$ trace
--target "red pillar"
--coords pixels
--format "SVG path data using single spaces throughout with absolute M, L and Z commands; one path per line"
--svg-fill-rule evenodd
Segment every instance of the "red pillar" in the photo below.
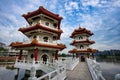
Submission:
M 18 58 L 18 60 L 21 60 L 22 58 L 22 52 L 24 51 L 20 50 Z
M 76 52 L 76 58 L 78 58 L 78 54 Z
M 38 55 L 38 48 L 36 48 L 34 52 L 34 56 L 36 62 L 37 61 Z
M 58 60 L 58 49 L 55 54 L 55 60 Z
M 89 52 L 88 54 L 87 52 L 87 58 L 91 57 L 90 56 Z
M 73 54 L 73 58 L 75 58 L 74 52 Z

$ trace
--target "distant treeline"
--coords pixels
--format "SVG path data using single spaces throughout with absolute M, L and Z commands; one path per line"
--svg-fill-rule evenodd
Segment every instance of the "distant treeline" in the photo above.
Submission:
M 59 57 L 71 57 L 72 55 L 64 53 L 59 53 Z
M 99 51 L 99 52 L 94 55 L 97 56 L 104 58 L 116 58 L 120 59 L 120 50 L 107 50 L 103 51 Z
M 7 51 L 7 49 L 3 47 L 0 47 L 0 51 Z

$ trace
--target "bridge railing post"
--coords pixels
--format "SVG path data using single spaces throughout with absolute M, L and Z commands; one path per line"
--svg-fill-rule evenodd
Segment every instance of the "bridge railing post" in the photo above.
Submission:
M 87 61 L 88 67 L 92 76 L 93 80 L 105 80 L 105 78 L 103 77 L 101 69 L 99 63 L 98 63 L 94 60 L 87 58 Z
M 113 80 L 120 80 L 120 74 L 116 74 L 115 77 L 115 79 Z
M 36 76 L 34 75 L 36 75 L 36 71 L 35 67 L 31 67 L 30 74 L 30 78 L 29 76 L 28 80 L 37 80 Z

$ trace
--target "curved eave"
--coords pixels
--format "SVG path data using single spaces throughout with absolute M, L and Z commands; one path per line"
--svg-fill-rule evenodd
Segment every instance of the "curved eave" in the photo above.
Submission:
M 14 48 L 21 48 L 30 47 L 34 47 L 35 46 L 40 47 L 53 48 L 62 50 L 66 48 L 66 46 L 62 44 L 59 44 L 55 45 L 42 43 L 38 43 L 38 41 L 36 39 L 32 41 L 33 42 L 26 44 L 21 43 L 23 42 L 19 42 L 11 43 L 10 46 L 12 46 Z
M 70 50 L 69 53 L 95 53 L 99 51 L 95 49 L 93 49 L 81 50 L 73 49 L 74 50 Z
M 49 11 L 41 6 L 40 6 L 38 10 L 31 12 L 29 12 L 26 14 L 21 15 L 26 19 L 27 19 L 36 15 L 41 14 L 41 13 L 49 16 L 60 21 L 60 20 L 64 18 L 61 17 L 57 14 L 55 14 Z
M 73 32 L 70 37 L 70 38 L 74 38 L 75 35 L 82 34 L 86 33 L 86 34 L 90 36 L 95 35 L 93 33 L 83 32 Z
M 39 24 L 41 23 L 37 23 L 36 25 L 30 27 L 22 28 L 21 28 L 17 31 L 21 31 L 24 35 L 25 32 L 28 32 L 34 30 L 41 29 L 51 32 L 58 34 L 58 39 L 60 39 L 61 32 L 62 33 L 64 32 L 60 29 L 56 30 L 46 27 L 45 27 L 41 25 Z
M 96 41 L 88 40 L 88 39 L 84 41 L 79 41 L 75 40 L 71 43 L 69 44 L 72 45 L 79 43 L 83 43 L 94 44 L 95 42 Z
M 83 28 L 79 27 L 79 28 L 74 30 L 70 37 L 71 38 L 73 38 L 75 35 L 82 34 L 86 33 L 87 34 L 90 36 L 94 35 L 93 34 L 93 33 L 85 28 Z

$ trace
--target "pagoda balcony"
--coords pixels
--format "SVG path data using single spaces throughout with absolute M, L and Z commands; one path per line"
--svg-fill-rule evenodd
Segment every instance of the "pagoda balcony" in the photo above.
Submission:
M 20 60 L 16 59 L 16 61 L 14 67 L 24 69 L 30 70 L 32 68 L 30 67 L 34 67 L 33 66 L 37 68 L 38 67 L 42 67 L 39 65 L 43 64 L 39 61 L 33 61 L 35 60 L 31 61 L 28 61 L 24 59 L 25 60 Z
M 84 41 L 88 40 L 91 41 L 91 39 L 89 38 L 86 38 L 82 39 L 75 39 L 75 41 Z
M 46 27 L 51 29 L 58 30 L 57 26 L 56 28 L 51 24 L 48 26 L 41 22 L 41 19 L 39 22 L 35 22 L 30 25 L 27 25 L 26 27 L 30 26 L 34 26 L 38 23 L 42 26 Z
M 57 45 L 57 41 L 46 42 L 44 41 L 38 41 L 38 43 L 49 44 L 53 45 Z M 32 42 L 32 40 L 27 40 L 22 43 L 24 44 L 28 44 Z
M 44 65 L 42 61 L 36 61 L 35 62 L 34 57 L 32 61 L 23 59 L 24 60 L 20 60 L 16 59 L 16 61 L 14 65 L 14 67 L 22 69 L 31 70 L 32 67 L 35 67 L 36 70 L 42 70 L 46 73 L 47 73 L 55 69 L 57 66 L 54 60 L 54 63 L 46 62 L 46 65 L 45 63 Z
M 57 41 L 50 42 L 38 41 L 38 43 L 42 43 L 46 44 L 57 45 Z
M 80 48 L 75 48 L 75 49 L 80 50 L 87 50 L 89 48 L 85 48 L 79 49 Z
M 73 40 L 71 44 L 70 42 L 70 45 L 74 45 L 78 43 L 85 44 L 85 43 L 90 44 L 94 44 L 95 42 L 89 39 L 82 39 L 80 40 Z

